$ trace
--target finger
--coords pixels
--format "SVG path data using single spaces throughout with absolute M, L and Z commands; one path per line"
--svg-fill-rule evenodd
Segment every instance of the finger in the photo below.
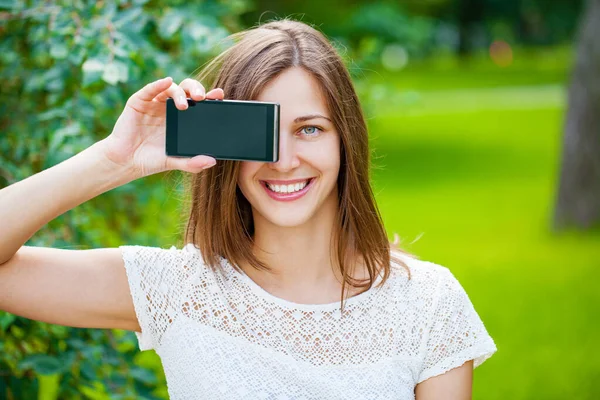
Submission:
M 159 94 L 170 86 L 172 82 L 172 77 L 166 77 L 161 79 L 147 84 L 134 95 L 141 101 L 151 101 Z
M 187 96 L 195 100 L 203 100 L 205 96 L 205 89 L 203 85 L 198 81 L 190 78 L 186 78 L 181 82 L 179 86 L 186 92 Z
M 216 160 L 213 157 L 204 155 L 200 155 L 191 158 L 181 157 L 167 157 L 167 168 L 171 170 L 171 169 L 175 169 L 192 173 L 198 173 L 204 169 L 211 167 L 216 164 Z
M 215 88 L 206 93 L 206 98 L 214 99 L 218 99 L 223 100 L 224 98 L 224 92 L 222 88 Z
M 173 98 L 175 104 L 178 109 L 187 109 L 188 105 L 187 99 L 187 95 L 183 89 L 178 85 L 173 82 L 168 88 L 156 96 L 154 100 L 161 102 L 166 102 L 167 98 Z

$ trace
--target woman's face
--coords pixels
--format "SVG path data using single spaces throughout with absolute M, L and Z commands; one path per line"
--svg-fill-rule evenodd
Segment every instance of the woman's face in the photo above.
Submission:
M 311 75 L 301 68 L 290 68 L 282 73 L 265 87 L 257 100 L 261 101 L 276 102 L 280 104 L 280 122 L 279 161 L 272 163 L 248 161 L 242 161 L 238 181 L 238 186 L 253 208 L 254 219 L 262 218 L 277 226 L 291 227 L 301 225 L 316 217 L 323 217 L 319 212 L 330 212 L 337 207 L 337 181 L 340 165 L 340 138 L 334 127 L 325 99 L 322 97 L 318 83 Z

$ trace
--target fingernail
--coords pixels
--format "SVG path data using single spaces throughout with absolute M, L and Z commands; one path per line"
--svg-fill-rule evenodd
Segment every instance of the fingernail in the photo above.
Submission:
M 214 161 L 211 161 L 206 165 L 202 168 L 204 169 L 209 168 L 215 165 L 216 165 L 216 160 L 212 160 Z
M 198 96 L 204 96 L 204 94 L 201 89 L 200 90 L 199 88 L 195 90 L 195 94 Z
M 187 101 L 185 97 L 183 96 L 179 96 L 179 101 L 182 105 L 186 105 L 187 107 Z

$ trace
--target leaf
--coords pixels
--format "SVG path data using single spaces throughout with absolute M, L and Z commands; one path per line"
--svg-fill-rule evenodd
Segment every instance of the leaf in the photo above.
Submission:
M 161 396 L 160 397 L 155 395 L 154 394 L 155 389 L 150 387 L 145 386 L 139 383 L 140 382 L 135 382 L 136 396 L 136 400 L 157 400 L 162 398 L 166 398 L 166 395 L 165 397 Z
M 30 71 L 30 74 L 25 81 L 24 90 L 25 93 L 30 93 L 35 92 L 40 90 L 44 87 L 45 81 L 42 74 L 34 73 L 37 71 Z
M 120 369 L 115 368 L 111 368 L 111 371 L 109 375 L 102 380 L 107 388 L 112 386 L 119 387 L 123 387 L 127 385 L 128 381 L 128 376 L 124 374 Z
M 158 33 L 162 38 L 167 39 L 171 38 L 177 31 L 183 23 L 183 16 L 178 12 L 174 10 L 169 10 L 159 21 Z
M 69 53 L 69 51 L 64 41 L 60 41 L 62 42 L 55 42 L 51 45 L 50 50 L 50 54 L 53 58 L 58 59 L 62 59 L 66 58 Z
M 93 387 L 87 386 L 79 386 L 79 391 L 84 395 L 86 399 L 99 400 L 110 400 L 110 397 L 106 390 L 104 386 L 101 382 L 96 381 L 92 383 Z
M 119 80 L 119 72 L 118 67 L 114 64 L 112 63 L 105 66 L 102 78 L 105 82 L 106 82 L 112 85 L 116 84 Z
M 55 108 L 38 114 L 37 117 L 38 121 L 45 121 L 60 118 L 65 118 L 67 115 L 65 110 L 61 108 Z
M 19 364 L 19 369 L 23 370 L 32 369 L 37 373 L 41 375 L 50 375 L 59 374 L 64 371 L 64 366 L 58 358 L 53 356 L 42 354 L 33 354 L 23 359 Z
M 59 358 L 60 358 L 62 364 L 65 371 L 69 371 L 73 366 L 75 363 L 77 359 L 77 353 L 74 351 L 68 351 L 61 354 Z
M 76 65 L 80 65 L 86 53 L 86 49 L 83 47 L 78 45 L 74 45 L 70 50 L 68 54 L 68 59 L 72 64 Z
M 93 381 L 98 379 L 98 377 L 94 368 L 93 365 L 87 362 L 85 362 L 81 364 L 80 369 L 81 374 L 88 379 Z
M 128 57 L 129 53 L 129 52 L 126 48 L 121 45 L 115 45 L 114 49 L 113 47 L 114 55 L 119 57 L 121 58 L 125 58 Z
M 115 60 L 105 66 L 103 76 L 102 74 L 102 79 L 109 84 L 114 85 L 119 82 L 127 82 L 128 78 L 128 66 L 124 63 L 120 61 Z
M 79 135 L 82 131 L 81 124 L 77 121 L 75 121 L 58 130 L 52 135 L 50 140 L 48 152 L 51 154 L 57 151 L 63 144 L 64 139 L 69 136 L 74 136 Z
M 104 67 L 105 63 L 98 59 L 92 58 L 90 58 L 85 61 L 82 66 L 82 70 L 85 72 L 100 72 L 104 70 Z
M 38 400 L 57 400 L 59 391 L 59 386 L 61 375 L 59 374 L 54 374 L 52 375 L 41 375 L 37 376 L 39 384 L 38 395 Z
M 87 88 L 95 83 L 103 81 L 102 80 L 103 70 L 99 71 L 91 70 L 83 70 L 82 85 L 83 88 Z
M 67 337 L 69 332 L 69 328 L 65 326 L 61 325 L 57 325 L 51 324 L 48 328 L 50 332 L 53 336 L 62 338 Z M 67 136 L 72 135 L 70 136 L 75 135 L 79 133 L 80 132 L 80 128 L 69 126 L 69 130 L 66 134 Z
M 25 335 L 25 331 L 24 329 L 13 324 L 9 328 L 9 333 L 13 336 L 18 339 L 22 339 Z
M 113 62 L 115 63 L 119 71 L 119 80 L 124 83 L 128 82 L 129 76 L 129 66 L 124 62 L 118 61 Z
M 15 8 L 17 1 L 13 0 L 0 0 L 0 9 L 11 9 Z
M 157 383 L 157 379 L 155 375 L 150 371 L 146 369 L 137 366 L 133 366 L 130 371 L 130 375 L 136 380 L 141 382 L 147 385 L 153 385 Z
M 12 314 L 6 313 L 2 313 L 2 315 L 0 315 L 0 331 L 4 332 L 16 319 L 16 316 Z
M 77 350 L 80 350 L 86 347 L 87 347 L 87 343 L 81 339 L 76 337 L 73 337 L 66 340 L 67 344 Z
M 205 24 L 199 21 L 193 20 L 186 25 L 186 31 L 192 38 L 197 40 L 204 37 L 209 35 L 211 32 L 211 28 Z
M 55 66 L 49 69 L 44 73 L 42 78 L 45 83 L 45 89 L 52 92 L 58 92 L 64 90 L 65 80 L 66 74 L 68 73 L 64 65 L 57 63 Z
M 120 13 L 114 25 L 116 29 L 121 29 L 125 27 L 129 27 L 134 26 L 135 29 L 138 30 L 145 25 L 147 18 L 143 14 L 142 8 L 138 7 L 134 7 L 127 9 Z

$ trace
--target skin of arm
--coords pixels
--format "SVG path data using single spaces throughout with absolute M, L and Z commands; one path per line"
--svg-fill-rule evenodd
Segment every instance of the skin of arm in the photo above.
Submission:
M 168 77 L 147 84 L 129 98 L 111 134 L 106 138 L 95 143 L 69 159 L 0 190 L 0 310 L 27 318 L 49 323 L 75 327 L 124 329 L 140 331 L 128 285 L 122 254 L 120 248 L 106 248 L 82 250 L 73 250 L 28 246 L 24 245 L 41 227 L 62 214 L 103 193 L 137 179 L 160 172 L 176 169 L 194 173 L 215 164 L 212 157 L 201 155 L 190 158 L 167 157 L 164 153 L 165 119 L 165 102 L 168 97 L 179 99 L 178 109 L 188 108 L 186 99 L 193 88 L 195 100 L 205 99 L 204 89 L 200 82 L 190 79 L 185 79 L 179 87 Z M 223 99 L 223 89 L 217 88 L 206 93 L 206 98 Z
M 415 400 L 436 400 L 440 399 L 449 400 L 472 400 L 473 360 L 469 360 L 461 366 L 453 369 L 443 374 L 432 377 L 418 384 L 415 389 Z
M 50 221 L 81 204 L 105 192 L 138 178 L 131 169 L 112 163 L 104 157 L 102 151 L 103 141 L 99 141 L 72 157 L 58 164 L 0 190 L 0 239 L 0 265 L 5 263 L 42 227 Z
M 50 323 L 76 327 L 139 329 L 128 287 L 120 250 L 111 248 L 105 249 L 73 250 L 26 246 L 22 245 L 45 224 L 65 212 L 94 197 L 137 178 L 130 168 L 117 165 L 104 157 L 102 142 L 98 142 L 74 156 L 54 166 L 0 190 L 0 285 L 0 309 L 27 318 Z

